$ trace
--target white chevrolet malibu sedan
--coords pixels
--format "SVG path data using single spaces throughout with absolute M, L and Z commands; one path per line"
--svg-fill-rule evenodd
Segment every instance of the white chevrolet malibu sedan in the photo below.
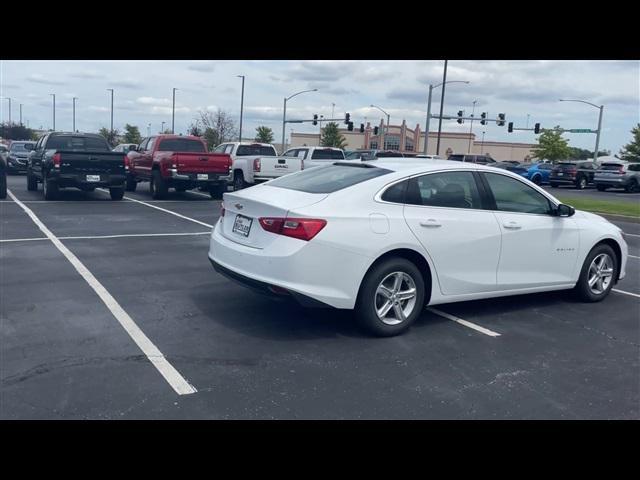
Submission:
M 291 297 L 306 305 L 321 305 L 355 310 L 357 319 L 373 334 L 390 337 L 406 330 L 427 305 L 566 289 L 571 289 L 587 303 L 603 300 L 617 281 L 624 278 L 628 249 L 622 231 L 602 217 L 571 208 L 531 182 L 511 172 L 475 164 L 436 160 L 420 162 L 389 158 L 368 162 L 340 162 L 299 172 L 244 190 L 224 194 L 221 216 L 212 232 L 208 257 L 217 271 L 259 292 Z

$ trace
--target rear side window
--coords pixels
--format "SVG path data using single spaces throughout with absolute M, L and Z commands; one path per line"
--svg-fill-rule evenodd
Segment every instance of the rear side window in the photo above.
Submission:
M 340 165 L 331 164 L 333 165 L 322 166 L 305 170 L 291 175 L 287 175 L 270 181 L 269 186 L 282 188 L 300 191 L 308 193 L 332 193 L 392 172 L 386 169 L 374 167 L 367 168 L 363 166 Z
M 53 136 L 48 139 L 46 146 L 47 149 L 84 151 L 84 150 L 101 151 L 111 151 L 111 149 L 104 138 L 66 135 L 67 136 Z
M 455 208 L 482 209 L 481 199 L 475 179 L 471 172 L 442 172 L 444 173 L 429 174 L 410 179 L 408 184 L 405 203 L 416 205 Z
M 277 156 L 275 149 L 271 146 L 249 145 L 241 145 L 237 147 L 236 156 Z
M 318 149 L 313 152 L 311 159 L 323 159 L 340 160 L 344 160 L 344 155 L 341 150 L 323 149 Z
M 381 196 L 381 200 L 388 202 L 397 203 L 404 203 L 406 189 L 409 181 L 405 180 L 389 187 Z
M 184 139 L 177 138 L 173 139 L 162 139 L 159 144 L 158 151 L 186 152 L 206 152 L 205 148 L 202 142 L 192 139 Z

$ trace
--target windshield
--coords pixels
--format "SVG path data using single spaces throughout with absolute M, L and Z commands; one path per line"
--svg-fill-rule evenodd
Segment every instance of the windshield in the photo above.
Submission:
M 87 150 L 104 151 L 109 151 L 111 150 L 105 138 L 100 137 L 88 137 L 65 135 L 63 136 L 53 136 L 48 139 L 46 145 L 46 149 L 67 150 L 72 150 L 83 151 Z
M 11 144 L 10 151 L 13 152 L 25 152 L 29 151 L 25 148 L 25 143 L 15 143 L 15 142 Z
M 368 168 L 364 168 L 363 164 L 356 164 L 357 166 L 333 164 L 323 167 L 319 167 L 308 169 L 292 175 L 284 176 L 269 182 L 269 186 L 282 188 L 300 191 L 308 193 L 331 193 L 392 172 L 389 170 L 376 167 Z
M 273 146 L 250 145 L 240 145 L 237 149 L 236 156 L 278 156 Z
M 171 139 L 162 139 L 157 150 L 160 151 L 185 152 L 198 152 L 198 153 L 206 151 L 203 143 L 197 140 L 184 138 L 184 139 L 179 138 Z

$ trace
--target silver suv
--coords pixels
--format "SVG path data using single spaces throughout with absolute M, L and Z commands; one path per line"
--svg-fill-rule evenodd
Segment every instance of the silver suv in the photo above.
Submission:
M 594 182 L 598 191 L 604 191 L 608 188 L 623 188 L 630 193 L 640 191 L 640 163 L 633 163 L 621 161 L 617 162 L 603 162 L 594 175 Z

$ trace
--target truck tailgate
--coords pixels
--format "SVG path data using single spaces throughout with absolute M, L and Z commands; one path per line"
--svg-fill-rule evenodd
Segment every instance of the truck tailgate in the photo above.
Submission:
M 303 169 L 303 159 L 296 157 L 259 157 L 260 170 L 258 171 L 254 169 L 254 177 L 258 179 L 262 178 L 267 179 L 276 178 L 291 173 L 299 171 Z
M 230 169 L 231 161 L 231 157 L 227 154 L 220 153 L 176 152 L 173 157 L 179 174 L 199 173 L 205 173 L 228 174 Z
M 59 150 L 55 153 L 60 155 L 60 171 L 64 174 L 90 174 L 121 175 L 125 175 L 125 157 L 123 153 L 111 152 L 92 152 L 88 151 L 84 152 Z

